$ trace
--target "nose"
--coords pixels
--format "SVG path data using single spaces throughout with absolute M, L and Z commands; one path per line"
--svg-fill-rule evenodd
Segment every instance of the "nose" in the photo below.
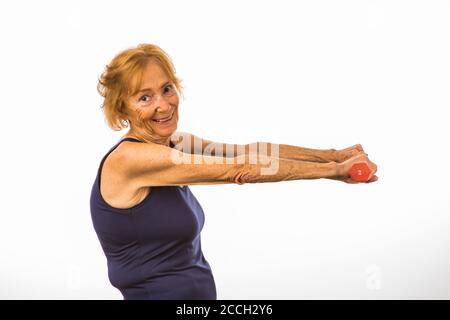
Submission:
M 158 111 L 162 113 L 169 111 L 171 108 L 170 104 L 169 103 L 164 97 L 160 95 L 156 95 L 155 108 L 156 111 Z

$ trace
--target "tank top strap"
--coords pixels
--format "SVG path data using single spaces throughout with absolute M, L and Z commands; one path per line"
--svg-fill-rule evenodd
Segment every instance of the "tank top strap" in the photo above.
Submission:
M 120 144 L 122 142 L 126 141 L 141 142 L 141 143 L 144 142 L 135 138 L 130 137 L 126 137 L 126 138 L 121 139 L 118 144 Z
M 143 143 L 144 142 L 140 140 L 135 138 L 129 137 L 125 137 L 127 138 L 124 138 L 117 143 L 116 148 L 121 142 L 128 141 L 139 142 Z M 175 146 L 172 142 L 171 140 L 169 143 L 170 148 L 173 148 Z

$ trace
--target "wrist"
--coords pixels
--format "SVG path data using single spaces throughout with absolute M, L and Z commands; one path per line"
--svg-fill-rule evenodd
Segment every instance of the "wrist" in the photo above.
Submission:
M 344 174 L 344 168 L 342 164 L 338 162 L 334 162 L 335 166 L 335 170 L 334 174 L 335 173 L 334 177 L 338 178 L 343 176 Z
M 337 162 L 341 162 L 341 154 L 339 150 L 333 149 L 329 149 L 329 160 L 332 161 Z

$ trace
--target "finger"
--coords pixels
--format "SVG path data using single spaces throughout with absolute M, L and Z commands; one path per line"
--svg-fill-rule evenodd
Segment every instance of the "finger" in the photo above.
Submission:
M 364 155 L 368 157 L 368 154 L 363 151 L 357 151 L 356 155 Z
M 358 151 L 364 151 L 363 146 L 362 148 L 361 144 L 355 144 L 352 148 L 357 150 Z
M 373 171 L 372 171 L 368 179 L 368 181 L 371 181 L 375 176 L 375 172 Z
M 348 178 L 344 178 L 343 181 L 350 184 L 355 184 L 359 183 L 359 182 L 352 180 L 354 179 Z
M 372 163 L 373 165 L 373 169 L 372 173 L 371 178 L 374 177 L 377 171 L 377 166 L 376 165 Z

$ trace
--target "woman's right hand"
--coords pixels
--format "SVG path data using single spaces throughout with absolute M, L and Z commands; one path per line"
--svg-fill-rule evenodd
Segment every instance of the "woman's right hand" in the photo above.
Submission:
M 359 183 L 351 179 L 350 174 L 350 170 L 354 164 L 359 163 L 364 163 L 368 166 L 370 171 L 368 181 L 364 183 L 369 183 L 374 182 L 378 180 L 378 178 L 375 174 L 377 171 L 377 165 L 368 159 L 368 155 L 363 151 L 353 156 L 345 161 L 341 162 L 342 163 L 337 163 L 337 177 L 332 179 L 337 180 L 352 184 Z

